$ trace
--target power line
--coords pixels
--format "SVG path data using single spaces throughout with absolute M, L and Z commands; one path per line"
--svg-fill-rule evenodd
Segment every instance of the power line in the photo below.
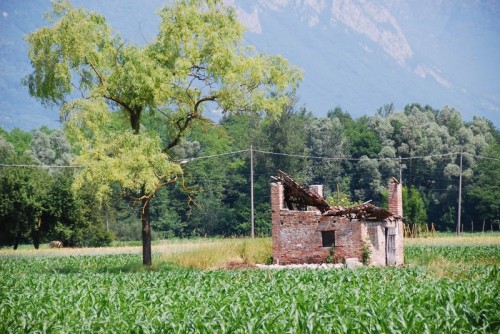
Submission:
M 465 153 L 464 151 L 463 155 L 471 156 L 477 158 L 483 159 L 496 161 L 500 161 L 500 159 L 498 158 L 487 157 L 475 155 L 469 153 Z
M 361 160 L 356 158 L 336 157 L 326 157 L 310 156 L 295 154 L 282 153 L 265 151 L 259 150 L 253 150 L 254 152 L 271 155 L 277 155 L 282 156 L 295 157 L 309 159 L 331 160 Z
M 296 154 L 283 153 L 273 152 L 258 150 L 254 150 L 254 152 L 271 155 L 275 155 L 293 157 L 308 159 L 319 160 L 323 160 L 346 161 L 359 161 L 367 159 L 365 158 L 359 158 L 337 157 L 328 157 L 312 156 Z M 391 160 L 396 161 L 404 160 L 421 159 L 434 157 L 438 157 L 451 156 L 459 154 L 460 153 L 442 153 L 444 154 L 439 154 L 423 156 L 401 157 L 395 157 L 373 158 L 368 158 L 368 160 L 383 161 Z
M 78 165 L 44 165 L 22 164 L 8 164 L 0 163 L 0 167 L 17 167 L 22 168 L 20 167 L 29 168 L 83 168 L 86 166 Z M 248 148 L 247 150 L 243 150 L 212 155 L 197 157 L 183 159 L 179 160 L 174 161 L 182 164 L 196 160 L 224 156 L 233 155 L 244 152 L 249 152 Z
M 53 168 L 84 168 L 84 166 L 76 165 L 39 165 L 19 164 L 6 164 L 0 163 L 0 167 L 11 167 L 30 168 L 48 168 L 46 169 Z
M 216 154 L 204 156 L 189 158 L 177 160 L 175 161 L 182 164 L 190 162 L 196 160 L 211 158 L 224 156 L 233 155 L 244 152 L 248 152 L 249 150 L 247 149 L 245 150 L 235 151 L 226 153 Z
M 366 159 L 364 158 L 334 157 L 311 156 L 307 155 L 284 153 L 266 151 L 253 149 L 253 152 L 260 153 L 268 155 L 272 155 L 292 157 L 316 160 L 339 161 L 360 161 Z M 445 153 L 441 154 L 427 155 L 407 157 L 395 157 L 373 158 L 368 158 L 368 160 L 383 161 L 391 160 L 392 161 L 409 160 L 451 156 L 461 154 L 459 153 Z M 34 168 L 83 168 L 86 166 L 78 165 L 44 165 L 22 164 L 8 164 L 0 163 L 0 167 Z M 198 160 L 206 159 L 239 154 L 240 153 L 249 152 L 249 148 L 244 150 L 242 150 L 224 153 L 175 160 L 175 162 L 183 164 Z M 500 161 L 500 159 L 496 158 L 475 155 L 465 152 L 462 154 L 477 158 L 496 161 Z

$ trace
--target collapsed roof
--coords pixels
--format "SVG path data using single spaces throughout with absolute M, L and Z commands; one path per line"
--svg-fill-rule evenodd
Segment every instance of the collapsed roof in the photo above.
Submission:
M 351 218 L 363 219 L 368 220 L 381 220 L 386 219 L 393 216 L 389 211 L 383 208 L 378 207 L 370 203 L 365 203 L 347 208 L 337 206 L 333 207 L 328 211 L 323 214 L 329 216 L 345 216 Z
M 284 172 L 280 170 L 276 176 L 271 178 L 282 183 L 284 187 L 284 199 L 285 203 L 289 209 L 306 210 L 307 206 L 312 206 L 317 208 L 322 213 L 324 213 L 331 209 L 331 206 L 317 193 L 315 191 L 297 183 L 294 179 Z
M 349 218 L 353 218 L 369 220 L 382 220 L 393 216 L 388 210 L 374 206 L 374 205 L 368 202 L 358 205 L 346 208 L 339 206 L 330 206 L 316 191 L 298 183 L 291 176 L 280 170 L 276 176 L 272 177 L 272 179 L 283 184 L 284 190 L 284 200 L 288 209 L 293 210 L 307 210 L 307 206 L 316 207 L 323 215 L 330 216 L 345 216 Z

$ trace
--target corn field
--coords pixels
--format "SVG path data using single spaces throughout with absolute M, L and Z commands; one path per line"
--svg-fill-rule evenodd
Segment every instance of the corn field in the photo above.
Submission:
M 219 270 L 205 271 L 181 268 L 164 262 L 149 271 L 136 264 L 140 262 L 139 255 L 74 256 L 70 257 L 0 257 L 0 333 L 94 333 L 98 332 L 113 333 L 344 333 L 498 333 L 500 329 L 500 277 L 499 272 L 500 246 L 472 247 L 408 247 L 406 256 L 411 260 L 420 257 L 431 257 L 434 252 L 453 261 L 473 261 L 474 257 L 479 257 L 494 265 L 473 265 L 462 270 L 462 277 L 434 277 L 421 266 L 327 270 Z
M 500 256 L 500 245 L 494 246 L 469 246 L 465 247 L 449 246 L 442 245 L 444 246 L 421 246 L 405 247 L 405 256 L 411 259 L 425 262 L 426 258 L 428 260 L 439 258 L 462 263 L 474 263 L 491 264 L 498 263 Z

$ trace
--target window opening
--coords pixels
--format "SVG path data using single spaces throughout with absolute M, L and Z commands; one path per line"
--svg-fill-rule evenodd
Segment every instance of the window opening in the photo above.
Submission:
M 331 247 L 335 246 L 335 231 L 323 231 L 321 232 L 322 236 L 322 246 L 325 247 Z

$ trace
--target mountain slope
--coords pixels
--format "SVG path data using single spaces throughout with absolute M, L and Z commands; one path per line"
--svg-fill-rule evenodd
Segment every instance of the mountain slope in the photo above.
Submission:
M 491 120 L 500 127 L 500 9 L 495 0 L 469 1 L 435 0 L 409 1 L 387 0 L 377 1 L 349 0 L 225 0 L 237 10 L 240 20 L 247 26 L 246 41 L 263 51 L 282 55 L 304 70 L 304 80 L 299 90 L 300 102 L 316 115 L 321 115 L 338 105 L 355 116 L 373 113 L 384 104 L 393 102 L 398 110 L 408 103 L 416 102 L 438 108 L 448 105 L 457 109 L 468 119 L 477 114 Z M 42 14 L 51 8 L 49 0 L 32 0 L 29 6 L 13 0 L 0 0 L 0 126 L 8 128 L 17 127 L 28 129 L 46 125 L 57 127 L 58 112 L 54 109 L 43 109 L 27 92 L 20 82 L 31 70 L 22 36 L 45 24 Z M 162 1 L 118 1 L 77 0 L 73 4 L 101 12 L 122 36 L 134 43 L 143 44 L 155 37 L 159 18 L 153 13 L 162 6 Z
M 304 84 L 300 92 L 304 103 L 317 113 L 323 114 L 330 108 L 339 105 L 355 114 L 372 113 L 383 104 L 393 102 L 400 109 L 407 103 L 416 102 L 440 108 L 446 105 L 458 108 L 469 120 L 474 115 L 480 115 L 494 121 L 498 125 L 500 121 L 500 37 L 500 9 L 494 1 L 477 2 L 473 5 L 465 1 L 387 1 L 307 0 L 303 1 L 269 0 L 260 0 L 248 8 L 236 6 L 240 16 L 250 29 L 247 39 L 267 51 L 281 53 L 305 70 Z

